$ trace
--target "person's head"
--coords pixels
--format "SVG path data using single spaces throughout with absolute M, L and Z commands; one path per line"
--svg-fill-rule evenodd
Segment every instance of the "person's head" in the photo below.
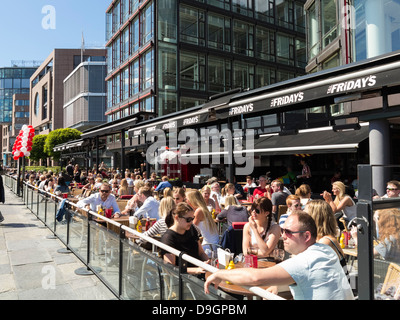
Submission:
M 230 183 L 227 183 L 224 187 L 221 192 L 221 195 L 223 196 L 230 195 L 228 194 L 233 195 L 235 192 L 235 188 L 234 184 Z
M 307 203 L 304 211 L 308 213 L 314 220 L 317 227 L 317 235 L 318 239 L 328 235 L 336 237 L 338 227 L 333 211 L 331 207 L 327 202 L 323 200 L 317 199 L 318 200 L 313 200 Z
M 111 184 L 112 188 L 116 188 L 115 189 L 119 187 L 118 181 L 115 179 L 114 179 Z M 121 187 L 122 185 L 122 180 L 121 182 Z
M 159 211 L 159 214 L 160 218 L 165 218 L 169 212 L 175 209 L 176 205 L 173 198 L 169 196 L 165 197 L 160 201 Z
M 211 191 L 208 185 L 204 185 L 201 190 L 201 194 L 207 203 L 210 197 Z
M 261 175 L 259 178 L 259 183 L 260 187 L 265 188 L 266 184 L 267 186 L 268 179 L 266 175 Z
M 168 181 L 169 180 L 168 176 L 163 176 L 162 179 L 162 181 Z
M 391 236 L 397 238 L 398 249 L 400 246 L 399 242 L 400 238 L 400 210 L 396 208 L 391 208 L 389 209 L 383 209 L 379 211 L 378 230 L 379 228 L 379 238 L 382 242 L 386 239 L 390 239 Z
M 312 217 L 308 214 L 302 211 L 298 211 L 293 213 L 286 219 L 282 229 L 282 237 L 284 244 L 285 251 L 289 252 L 288 253 L 296 255 L 306 250 L 310 246 L 316 242 L 317 234 L 317 228 L 315 223 Z
M 271 187 L 274 192 L 278 192 L 283 190 L 283 183 L 279 180 L 274 180 L 273 182 L 272 180 Z
M 134 190 L 137 194 L 139 190 L 139 189 L 145 186 L 145 183 L 141 180 L 135 180 L 134 185 Z
M 58 176 L 58 185 L 62 186 L 66 185 L 64 177 L 60 176 L 59 178 Z
M 147 187 L 141 187 L 138 191 L 138 197 L 141 202 L 144 202 L 148 197 L 152 196 L 152 192 L 151 188 Z
M 167 196 L 173 197 L 173 193 L 171 188 L 167 187 L 168 188 L 164 188 L 163 193 L 163 197 L 169 197 Z
M 336 202 L 342 200 L 345 195 L 346 189 L 346 187 L 343 182 L 339 181 L 335 181 L 337 182 L 332 183 L 332 194 L 336 196 L 335 201 Z
M 386 192 L 388 197 L 390 198 L 399 197 L 400 193 L 400 182 L 396 180 L 392 180 L 388 182 L 387 183 Z
M 121 180 L 121 188 L 126 189 L 128 189 L 128 183 L 127 178 L 126 180 L 125 178 Z
M 236 198 L 235 196 L 231 195 L 230 195 L 225 198 L 225 209 L 229 209 L 227 208 L 232 205 L 237 205 Z
M 220 192 L 220 184 L 217 182 L 215 182 L 211 184 L 211 191 L 215 192 L 219 194 Z
M 199 191 L 197 190 L 192 190 L 194 191 L 187 192 L 186 195 L 186 202 L 196 211 L 199 207 L 202 210 L 206 227 L 208 230 L 212 231 L 216 231 L 217 227 L 215 223 L 212 218 L 212 216 L 210 212 L 207 207 L 206 203 L 203 197 Z
M 173 198 L 176 204 L 183 202 L 187 201 L 186 200 L 185 190 L 182 188 L 175 188 L 173 191 Z
M 110 194 L 111 188 L 111 187 L 108 182 L 104 182 L 100 187 L 99 191 L 101 199 L 103 202 L 106 201 Z
M 266 220 L 267 222 L 267 230 L 268 230 L 271 224 L 272 218 L 272 204 L 271 200 L 266 197 L 262 197 L 257 199 L 252 203 L 250 214 L 257 223 L 263 224 Z
M 296 195 L 303 199 L 309 199 L 311 196 L 311 189 L 309 185 L 307 184 L 302 184 L 296 189 L 295 194 Z
M 192 207 L 187 204 L 183 202 L 176 205 L 175 209 L 168 212 L 165 218 L 165 221 L 168 228 L 169 228 L 174 225 L 176 225 L 179 229 L 184 230 L 189 230 L 193 222 L 194 218 L 194 211 Z
M 246 181 L 248 185 L 251 185 L 253 181 L 252 177 L 250 176 L 246 176 Z
M 292 194 L 293 195 L 289 195 L 286 199 L 286 204 L 289 210 L 292 212 L 299 210 L 301 210 L 301 206 L 300 197 Z

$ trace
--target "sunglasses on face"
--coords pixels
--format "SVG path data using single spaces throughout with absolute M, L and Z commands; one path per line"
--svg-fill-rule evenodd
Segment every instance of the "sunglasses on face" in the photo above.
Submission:
M 101 193 L 108 193 L 111 191 L 109 190 L 100 190 Z
M 192 222 L 194 219 L 194 217 L 179 217 L 183 219 L 188 223 Z
M 256 208 L 253 208 L 252 211 L 255 211 L 256 214 L 260 214 L 260 209 Z
M 296 208 L 301 207 L 301 204 L 294 204 L 292 205 Z
M 388 188 L 390 187 L 386 188 L 386 190 L 393 191 L 399 190 L 396 188 Z
M 288 229 L 282 228 L 281 227 L 281 232 L 282 236 L 284 234 L 286 234 L 286 236 L 290 237 L 294 236 L 292 235 L 298 233 L 303 233 L 307 231 L 292 231 Z

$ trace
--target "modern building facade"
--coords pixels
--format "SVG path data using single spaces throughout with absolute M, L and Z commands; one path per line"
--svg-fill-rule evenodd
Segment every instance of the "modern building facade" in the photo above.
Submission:
M 106 84 L 105 80 L 106 74 L 106 61 L 101 62 L 87 61 L 78 65 L 67 77 L 64 81 L 64 104 L 63 108 L 64 114 L 64 123 L 63 127 L 68 127 L 83 131 L 95 126 L 105 123 L 106 99 Z
M 305 1 L 285 0 L 250 0 L 246 1 L 230 0 L 199 0 L 195 1 L 177 0 L 156 1 L 152 0 L 120 0 L 111 2 L 107 12 L 106 34 L 108 63 L 107 78 L 108 87 L 107 118 L 108 122 L 131 116 L 140 112 L 152 112 L 156 116 L 162 116 L 208 102 L 210 96 L 238 88 L 253 89 L 292 78 L 303 74 L 306 63 L 304 5 Z
M 0 123 L 11 123 L 12 119 L 12 115 L 13 97 L 14 94 L 25 94 L 29 93 L 29 80 L 32 75 L 36 71 L 36 67 L 20 67 L 16 66 L 14 67 L 10 67 L 0 68 Z
M 99 61 L 104 62 L 106 59 L 105 54 L 105 50 L 97 49 L 86 49 L 83 54 L 82 49 L 54 49 L 52 53 L 48 56 L 39 68 L 35 72 L 30 79 L 30 119 L 29 123 L 35 128 L 37 134 L 47 134 L 51 131 L 64 127 L 64 81 L 79 64 L 86 61 Z M 103 105 L 98 107 L 102 109 Z
M 395 0 L 357 0 L 347 1 L 325 0 L 308 0 L 305 5 L 307 25 L 307 40 L 308 62 L 305 70 L 310 73 L 376 57 L 380 55 L 400 50 L 400 2 Z M 368 121 L 370 129 L 369 142 L 369 162 L 373 166 L 400 162 L 400 155 L 394 147 L 395 143 L 395 137 L 399 135 L 400 114 L 395 113 L 389 116 L 383 114 L 379 117 L 359 118 L 354 121 Z M 381 94 L 378 92 L 369 99 L 360 99 L 360 97 L 348 97 L 345 102 L 335 104 L 330 106 L 332 113 L 339 117 L 365 110 L 365 111 L 379 109 L 389 102 L 383 100 Z M 385 193 L 384 187 L 390 178 L 388 172 L 383 172 L 381 168 L 376 168 L 373 172 L 375 189 L 381 194 Z

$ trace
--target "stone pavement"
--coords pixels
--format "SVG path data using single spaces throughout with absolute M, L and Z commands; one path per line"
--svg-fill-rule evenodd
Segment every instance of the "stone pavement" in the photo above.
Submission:
M 96 276 L 92 275 L 83 276 L 75 274 L 75 270 L 86 266 L 72 253 L 58 253 L 58 249 L 65 249 L 65 245 L 57 239 L 47 239 L 53 233 L 39 220 L 31 212 L 23 203 L 22 199 L 18 197 L 5 186 L 5 204 L 0 204 L 0 209 L 5 219 L 0 225 L 0 300 L 116 300 L 116 298 Z

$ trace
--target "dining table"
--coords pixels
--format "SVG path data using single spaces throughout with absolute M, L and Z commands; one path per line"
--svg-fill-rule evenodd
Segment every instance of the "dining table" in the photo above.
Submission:
M 239 285 L 236 285 L 232 283 L 224 281 L 221 281 L 218 286 L 218 288 L 227 293 L 243 297 L 249 300 L 257 299 L 259 296 L 256 294 Z M 258 260 L 258 268 L 267 268 L 275 266 L 276 262 L 272 261 L 262 260 Z M 286 299 L 293 299 L 291 294 L 287 287 L 282 288 L 278 288 L 279 290 L 278 295 Z M 239 262 L 235 264 L 235 268 L 245 268 L 245 262 Z M 208 271 L 206 271 L 205 277 L 208 278 L 212 273 Z M 258 286 L 265 290 L 271 286 Z

